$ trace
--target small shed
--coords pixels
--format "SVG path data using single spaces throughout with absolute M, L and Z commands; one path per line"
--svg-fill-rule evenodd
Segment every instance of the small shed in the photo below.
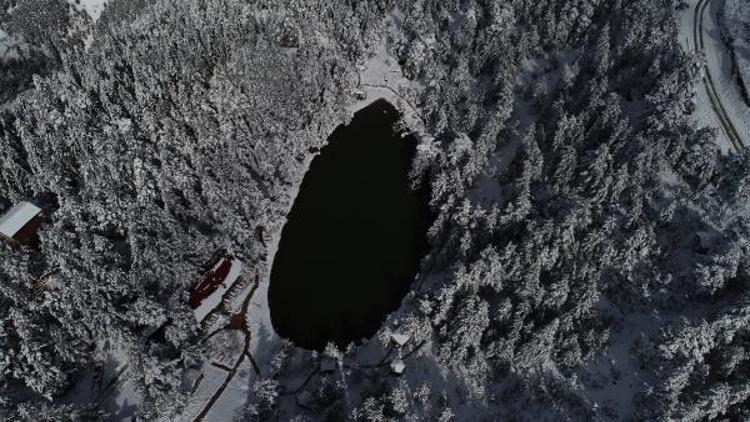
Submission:
M 361 101 L 366 100 L 367 98 L 367 92 L 363 90 L 354 90 L 353 93 L 356 100 Z
M 227 253 L 212 269 L 205 274 L 203 278 L 193 290 L 188 301 L 194 312 L 196 319 L 201 322 L 216 308 L 220 305 L 224 297 L 240 278 L 243 268 L 242 262 L 235 257 L 232 253 Z
M 404 346 L 409 340 L 410 339 L 409 335 L 400 333 L 395 333 L 391 334 L 391 341 L 395 343 L 399 348 Z
M 38 231 L 43 222 L 43 218 L 42 209 L 35 205 L 26 201 L 22 201 L 7 211 L 0 219 L 0 236 L 22 244 L 34 244 L 38 242 Z
M 396 375 L 400 375 L 399 376 L 403 374 L 405 370 L 405 364 L 402 359 L 398 358 L 400 359 L 394 359 L 390 364 L 391 371 Z

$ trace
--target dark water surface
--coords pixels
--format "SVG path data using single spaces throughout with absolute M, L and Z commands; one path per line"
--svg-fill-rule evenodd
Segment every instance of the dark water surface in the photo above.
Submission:
M 396 310 L 419 269 L 419 261 L 427 251 L 426 232 L 429 222 L 426 190 L 413 191 L 408 175 L 415 154 L 416 140 L 411 136 L 403 136 L 393 128 L 400 116 L 395 108 L 385 100 L 379 100 L 355 114 L 349 126 L 338 126 L 329 139 L 329 143 L 312 162 L 285 225 L 272 268 L 269 298 L 272 322 L 279 335 L 290 339 L 298 346 L 310 349 L 322 349 L 329 340 L 343 347 L 350 342 L 374 335 L 388 313 Z

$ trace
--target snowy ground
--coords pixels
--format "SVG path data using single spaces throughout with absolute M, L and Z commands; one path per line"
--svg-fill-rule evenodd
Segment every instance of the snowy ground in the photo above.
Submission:
M 724 37 L 731 46 L 734 54 L 735 66 L 746 92 L 750 92 L 750 8 L 746 0 L 724 0 L 723 11 L 720 21 Z
M 2 61 L 19 58 L 19 55 L 22 54 L 28 50 L 28 46 L 20 37 L 9 34 L 1 29 L 0 30 L 0 62 Z
M 98 370 L 93 367 L 86 369 L 79 377 L 73 388 L 60 399 L 62 403 L 86 403 L 91 402 L 98 403 L 99 407 L 111 413 L 113 421 L 130 421 L 141 400 L 140 393 L 136 391 L 135 386 L 128 378 L 130 367 L 128 363 L 128 357 L 127 350 L 121 349 L 112 353 L 105 364 Z
M 360 88 L 364 98 L 353 103 L 348 111 L 352 114 L 379 99 L 384 99 L 395 106 L 403 116 L 403 120 L 410 129 L 423 137 L 426 133 L 420 115 L 412 101 L 408 99 L 408 94 L 416 83 L 405 78 L 395 58 L 391 57 L 387 51 L 385 41 L 376 48 L 375 53 L 368 61 L 360 66 Z
M 680 42 L 688 52 L 700 54 L 700 38 L 696 46 L 695 33 L 696 23 L 700 24 L 701 18 L 703 23 L 702 30 L 703 36 L 706 68 L 710 75 L 719 105 L 726 113 L 727 117 L 735 128 L 740 141 L 750 146 L 750 109 L 743 100 L 740 89 L 732 75 L 732 63 L 730 54 L 721 37 L 718 21 L 718 14 L 723 4 L 723 0 L 686 0 L 690 7 L 679 12 L 680 36 Z M 711 94 L 703 83 L 697 85 L 697 108 L 694 116 L 698 124 L 718 129 L 718 136 L 717 141 L 723 152 L 728 152 L 734 149 L 727 129 L 720 123 L 720 119 L 711 103 Z M 697 20 L 696 18 L 696 7 L 700 7 Z
M 193 420 L 198 416 L 214 394 L 218 389 L 226 376 L 227 372 L 206 362 L 201 370 L 203 376 L 199 381 L 196 389 L 188 403 L 182 415 L 182 420 L 187 421 Z M 232 417 L 222 420 L 232 420 Z
M 604 414 L 609 414 L 616 420 L 623 420 L 635 414 L 635 403 L 636 393 L 640 391 L 647 385 L 643 378 L 644 374 L 640 369 L 638 360 L 632 349 L 637 340 L 646 335 L 654 335 L 656 330 L 666 324 L 658 315 L 637 313 L 625 316 L 621 326 L 616 328 L 610 340 L 607 349 L 589 365 L 579 379 L 578 384 L 581 396 L 587 399 L 593 407 L 607 409 Z
M 75 8 L 80 11 L 85 11 L 89 16 L 95 22 L 99 19 L 107 4 L 110 0 L 66 0 L 66 2 Z

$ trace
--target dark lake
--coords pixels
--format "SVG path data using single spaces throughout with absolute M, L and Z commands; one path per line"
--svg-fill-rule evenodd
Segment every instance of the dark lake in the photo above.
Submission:
M 426 232 L 430 222 L 427 189 L 412 189 L 409 173 L 416 149 L 416 139 L 393 128 L 400 119 L 398 111 L 385 100 L 378 100 L 355 114 L 351 124 L 337 128 L 330 137 L 327 145 L 312 162 L 288 217 L 273 264 L 269 289 L 269 300 L 272 322 L 278 334 L 293 341 L 299 347 L 321 350 L 329 340 L 341 346 L 374 335 L 388 314 L 397 309 L 418 271 L 421 258 L 427 251 Z

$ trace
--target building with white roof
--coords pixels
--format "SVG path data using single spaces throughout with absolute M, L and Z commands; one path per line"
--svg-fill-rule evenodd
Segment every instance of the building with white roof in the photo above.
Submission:
M 402 347 L 408 342 L 410 338 L 408 335 L 400 333 L 394 333 L 392 334 L 391 335 L 391 339 L 398 347 Z
M 398 358 L 400 359 L 394 359 L 390 364 L 391 371 L 396 375 L 401 375 L 404 373 L 405 369 L 405 364 L 402 359 Z
M 23 201 L 14 206 L 3 215 L 0 219 L 0 236 L 25 244 L 34 243 L 37 239 L 37 232 L 42 223 L 42 209 L 29 202 Z

